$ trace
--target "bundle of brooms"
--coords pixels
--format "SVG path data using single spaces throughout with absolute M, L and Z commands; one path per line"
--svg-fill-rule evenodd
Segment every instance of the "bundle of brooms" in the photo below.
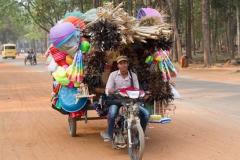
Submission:
M 148 26 L 145 24 L 140 24 L 135 17 L 129 16 L 129 14 L 124 11 L 122 7 L 124 6 L 124 2 L 120 3 L 115 9 L 112 2 L 109 3 L 106 3 L 103 7 L 99 7 L 97 8 L 97 12 L 98 18 L 94 21 L 90 22 L 87 26 L 84 31 L 88 33 L 88 28 L 95 23 L 99 23 L 97 22 L 102 20 L 100 19 L 106 19 L 113 23 L 117 23 L 119 30 L 120 28 L 121 38 L 122 38 L 121 42 L 126 44 L 129 43 L 134 43 L 134 39 L 139 40 L 142 42 L 147 43 L 146 39 L 153 39 L 157 40 L 162 37 L 166 36 L 170 36 L 171 32 L 173 31 L 168 28 L 170 28 L 170 24 L 166 23 L 160 23 L 153 26 Z

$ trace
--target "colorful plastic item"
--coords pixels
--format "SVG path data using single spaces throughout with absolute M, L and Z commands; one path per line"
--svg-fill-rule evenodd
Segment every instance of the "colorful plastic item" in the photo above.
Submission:
M 148 56 L 145 61 L 145 63 L 148 63 L 150 65 L 151 64 L 153 60 L 153 56 Z
M 78 24 L 81 29 L 82 29 L 86 27 L 86 24 L 79 18 L 75 16 L 70 16 L 66 18 L 61 22 L 68 22 L 72 23 L 76 28 L 77 26 Z
M 159 17 L 161 23 L 164 23 L 164 21 L 161 15 L 157 10 L 150 8 L 140 8 L 138 11 L 137 16 L 137 20 L 140 21 L 143 17 L 148 16 L 148 17 L 155 16 Z
M 68 22 L 64 22 L 59 24 L 58 24 L 51 28 L 50 33 L 50 38 L 51 40 L 58 39 L 62 37 L 70 34 L 75 31 L 75 27 L 72 23 Z
M 72 63 L 70 71 L 68 76 L 69 80 L 72 80 L 72 78 L 74 82 L 81 82 L 83 79 L 83 71 L 84 69 L 83 58 L 81 50 L 79 50 L 76 54 L 74 58 L 73 63 Z
M 57 62 L 58 61 L 65 60 L 65 59 L 67 55 L 66 53 L 62 52 L 58 49 L 53 46 L 49 48 L 50 53 L 51 52 L 53 59 Z
M 61 77 L 65 77 L 66 76 L 66 72 L 64 68 L 60 66 L 59 66 L 56 72 L 57 72 L 58 76 Z
M 59 101 L 61 106 L 65 111 L 70 112 L 75 112 L 82 109 L 85 105 L 87 102 L 88 98 L 79 98 L 78 102 L 76 104 L 76 97 L 73 95 L 78 93 L 77 88 L 71 88 L 63 86 L 60 91 L 59 96 Z
M 158 61 L 162 61 L 162 56 L 161 55 L 163 54 L 159 53 L 162 51 L 157 52 L 159 51 L 156 51 L 153 56 L 154 60 Z
M 71 55 L 67 55 L 66 58 L 66 63 L 69 65 L 71 65 L 73 61 L 73 59 Z
M 87 52 L 88 51 L 90 47 L 90 43 L 87 41 L 82 41 L 81 44 L 81 48 L 82 52 Z
M 176 70 L 171 61 L 165 52 L 164 50 L 163 52 L 164 58 L 166 63 L 170 69 L 174 74 L 176 77 L 178 74 Z

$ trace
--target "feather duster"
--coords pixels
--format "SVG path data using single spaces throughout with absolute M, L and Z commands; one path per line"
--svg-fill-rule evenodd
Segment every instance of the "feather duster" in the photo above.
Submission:
M 161 37 L 163 38 L 158 39 L 156 43 L 156 46 L 159 50 L 161 48 L 163 50 L 170 50 L 173 46 L 173 41 L 169 38 L 165 37 Z
M 88 58 L 86 65 L 87 65 L 86 69 L 86 73 L 84 77 L 83 82 L 84 83 L 88 84 L 89 88 L 89 89 L 91 92 L 95 92 L 95 89 L 103 85 L 103 80 L 102 82 L 101 75 L 103 71 L 104 73 L 104 69 L 108 61 L 108 60 L 105 53 L 104 52 L 100 52 L 97 51 L 90 53 L 90 56 Z
M 171 90 L 170 86 L 168 82 L 164 82 L 163 79 L 161 70 L 156 72 L 152 72 L 150 76 L 151 77 L 148 84 L 147 90 L 151 92 L 151 95 L 149 99 L 147 100 L 151 102 L 151 101 L 156 100 L 156 101 L 163 100 L 167 102 L 174 99 Z
M 147 43 L 142 43 L 142 47 L 146 50 L 150 51 L 151 50 L 155 50 L 155 49 L 157 45 L 157 41 L 152 39 L 146 39 Z
M 110 21 L 104 18 L 102 19 L 100 19 L 87 27 L 85 32 L 88 32 L 90 36 L 91 36 L 90 41 L 95 50 L 101 51 L 112 50 L 116 51 L 119 47 L 122 40 L 121 36 L 120 31 L 117 24 Z
M 169 50 L 173 47 L 173 42 L 170 38 L 164 37 L 161 38 L 157 40 L 150 39 L 146 39 L 147 43 L 142 43 L 143 48 L 145 48 L 147 50 L 154 50 L 156 49 Z

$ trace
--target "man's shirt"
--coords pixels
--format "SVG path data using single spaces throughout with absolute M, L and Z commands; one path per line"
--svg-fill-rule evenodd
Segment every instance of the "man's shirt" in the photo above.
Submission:
M 131 78 L 133 79 L 133 84 L 135 88 L 139 88 L 139 83 L 137 77 L 137 75 L 135 73 L 131 72 L 132 76 L 133 77 L 131 77 L 129 72 L 128 71 L 128 76 L 125 78 L 124 79 L 119 70 L 112 72 L 109 76 L 106 86 L 105 93 L 108 94 L 108 90 L 111 89 L 117 90 L 117 89 L 130 87 L 131 85 Z

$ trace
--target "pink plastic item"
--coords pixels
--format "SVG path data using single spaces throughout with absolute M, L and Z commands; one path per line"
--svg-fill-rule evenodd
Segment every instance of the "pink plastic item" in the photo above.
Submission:
M 138 21 L 142 20 L 140 19 L 146 16 L 151 17 L 152 16 L 156 16 L 160 18 L 160 22 L 163 23 L 164 23 L 164 21 L 161 15 L 157 10 L 150 8 L 141 8 L 138 10 L 137 19 Z
M 69 88 L 73 88 L 74 87 L 74 83 L 71 81 L 68 85 Z
M 70 66 L 66 65 L 61 66 L 65 69 L 66 69 Z

